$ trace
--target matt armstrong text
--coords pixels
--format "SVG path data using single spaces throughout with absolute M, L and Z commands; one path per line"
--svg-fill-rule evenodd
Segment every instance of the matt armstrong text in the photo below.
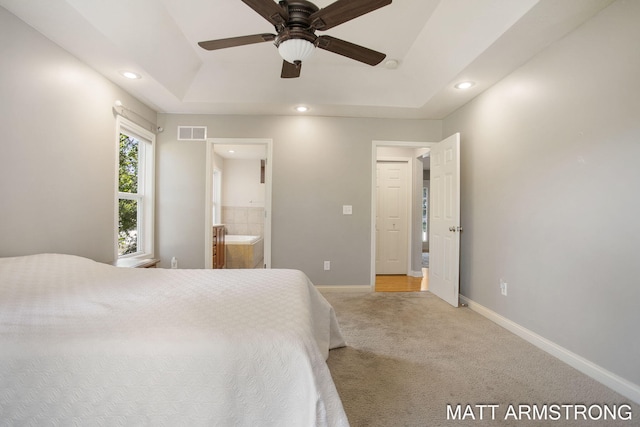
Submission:
M 581 404 L 557 404 L 510 404 L 506 405 L 496 404 L 447 404 L 447 420 L 549 420 L 553 421 L 574 420 L 596 421 L 613 420 L 631 421 L 633 417 L 631 406 L 627 404 L 593 404 L 589 405 Z

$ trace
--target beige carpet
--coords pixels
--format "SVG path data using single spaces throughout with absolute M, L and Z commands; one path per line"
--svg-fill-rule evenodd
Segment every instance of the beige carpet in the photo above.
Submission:
M 336 310 L 348 347 L 330 351 L 328 363 L 352 427 L 398 426 L 640 426 L 640 406 L 623 397 L 467 308 L 453 308 L 428 292 L 414 293 L 376 293 L 322 292 Z M 604 419 L 605 406 L 616 411 L 617 420 Z M 527 407 L 532 419 L 538 411 L 537 420 L 527 420 Z M 587 408 L 585 422 L 580 404 Z M 454 411 L 461 404 L 457 420 Z M 540 419 L 546 409 L 546 419 Z M 498 405 L 482 407 L 482 413 L 479 405 Z M 564 409 L 563 404 L 573 405 Z M 451 412 L 447 420 L 448 406 Z

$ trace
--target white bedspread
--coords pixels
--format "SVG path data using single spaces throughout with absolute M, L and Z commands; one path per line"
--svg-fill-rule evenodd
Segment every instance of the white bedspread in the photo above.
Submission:
M 185 270 L 117 268 L 75 256 L 47 254 L 0 259 L 0 425 L 122 425 L 293 426 L 344 426 L 348 423 L 325 360 L 330 348 L 344 345 L 333 309 L 301 272 L 292 270 Z

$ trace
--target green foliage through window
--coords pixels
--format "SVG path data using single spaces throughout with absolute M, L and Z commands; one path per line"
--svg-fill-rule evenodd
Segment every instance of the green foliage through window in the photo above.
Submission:
M 121 133 L 119 141 L 119 193 L 128 193 L 135 197 L 138 192 L 139 154 L 140 142 L 136 139 Z M 137 252 L 139 235 L 138 228 L 139 200 L 119 197 L 119 211 L 118 220 L 119 224 L 118 237 L 118 252 L 120 256 Z
M 126 135 L 121 133 L 120 135 L 119 148 L 119 192 L 137 193 L 138 189 L 138 167 L 139 141 Z

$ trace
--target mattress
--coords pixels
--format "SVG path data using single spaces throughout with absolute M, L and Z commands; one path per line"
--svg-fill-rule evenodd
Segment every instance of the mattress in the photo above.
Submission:
M 300 270 L 184 270 L 119 268 L 72 255 L 45 254 L 0 259 L 0 425 L 134 425 L 281 426 L 349 426 L 326 362 L 329 349 L 345 345 L 333 309 Z

